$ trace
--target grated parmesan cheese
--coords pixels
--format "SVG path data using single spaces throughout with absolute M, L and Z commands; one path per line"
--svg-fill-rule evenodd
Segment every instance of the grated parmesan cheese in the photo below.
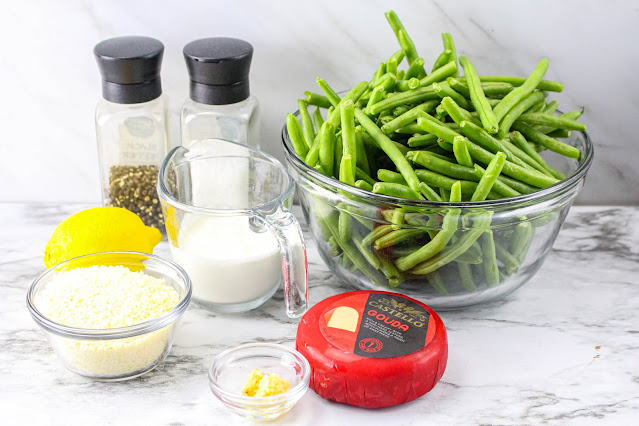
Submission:
M 92 266 L 84 268 L 76 268 L 62 272 L 49 282 L 40 297 L 39 308 L 48 318 L 63 325 L 91 329 L 107 329 L 134 325 L 157 317 L 173 308 L 179 301 L 178 292 L 163 280 L 141 272 L 134 272 L 123 266 Z M 50 337 L 51 342 L 71 369 L 97 376 L 120 376 L 149 369 L 163 358 L 169 350 L 172 337 L 173 324 L 156 331 L 131 338 L 97 341 Z

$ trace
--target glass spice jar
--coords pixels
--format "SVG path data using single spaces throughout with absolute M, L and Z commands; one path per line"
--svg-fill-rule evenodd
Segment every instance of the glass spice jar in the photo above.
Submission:
M 156 190 L 159 167 L 168 150 L 166 119 L 167 110 L 165 98 L 162 94 L 160 72 L 164 46 L 160 41 L 149 37 L 129 36 L 109 39 L 95 45 L 94 52 L 102 77 L 102 98 L 96 108 L 96 127 L 103 201 L 103 205 L 125 208 L 138 215 L 146 225 L 154 227 L 165 233 L 164 219 Z

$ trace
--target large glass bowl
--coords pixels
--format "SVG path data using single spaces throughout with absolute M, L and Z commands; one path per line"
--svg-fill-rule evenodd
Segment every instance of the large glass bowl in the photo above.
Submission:
M 282 139 L 289 170 L 296 182 L 302 209 L 322 258 L 334 274 L 357 289 L 390 290 L 405 294 L 438 309 L 456 309 L 491 301 L 508 295 L 530 280 L 541 267 L 549 252 L 572 203 L 583 184 L 593 158 L 593 145 L 587 133 L 573 131 L 570 138 L 562 140 L 580 150 L 580 160 L 569 159 L 550 152 L 543 154 L 548 162 L 568 177 L 557 184 L 530 194 L 492 201 L 451 203 L 407 200 L 376 194 L 347 185 L 321 174 L 296 156 L 284 125 Z M 444 216 L 460 214 L 452 238 L 439 254 L 405 271 L 398 271 L 397 265 L 408 266 L 397 261 L 425 245 L 441 231 Z M 405 240 L 385 246 L 381 242 L 378 249 L 366 237 L 372 229 L 384 225 L 391 225 L 396 230 L 413 230 L 404 234 Z M 347 238 L 339 232 L 339 214 L 352 216 L 352 228 Z M 391 212 L 402 207 L 404 215 L 396 215 L 401 221 L 393 219 Z M 497 263 L 483 259 L 495 259 L 490 254 L 493 249 L 496 254 Z
M 184 270 L 174 263 L 150 254 L 134 252 L 103 252 L 77 257 L 53 266 L 36 278 L 27 293 L 27 305 L 33 319 L 43 330 L 51 346 L 67 369 L 82 376 L 101 381 L 118 381 L 130 379 L 146 373 L 158 366 L 167 357 L 173 342 L 176 323 L 187 308 L 191 298 L 191 282 Z M 94 265 L 113 266 L 123 266 L 133 271 L 142 271 L 146 274 L 163 280 L 175 289 L 179 297 L 179 301 L 176 306 L 158 317 L 131 326 L 106 329 L 93 329 L 72 327 L 57 323 L 46 316 L 41 309 L 48 284 L 63 272 L 78 267 L 89 267 Z

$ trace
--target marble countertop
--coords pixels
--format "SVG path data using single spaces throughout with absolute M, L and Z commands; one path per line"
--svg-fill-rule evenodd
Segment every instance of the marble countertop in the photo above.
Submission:
M 639 411 L 639 207 L 573 207 L 548 259 L 532 281 L 505 300 L 463 311 L 440 313 L 448 329 L 450 352 L 447 369 L 440 383 L 429 393 L 415 401 L 391 409 L 365 410 L 325 401 L 309 390 L 295 408 L 273 424 L 391 424 L 395 425 L 462 424 L 595 424 L 631 424 Z M 259 309 L 243 315 L 219 315 L 191 306 L 184 316 L 170 354 L 161 367 L 135 380 L 113 384 L 93 382 L 66 371 L 27 312 L 24 296 L 33 279 L 43 270 L 42 251 L 57 222 L 88 205 L 0 203 L 0 410 L 3 424 L 245 424 L 241 419 L 227 412 L 209 390 L 206 372 L 213 357 L 223 349 L 254 340 L 294 344 L 296 321 L 285 318 L 281 292 Z M 306 231 L 309 257 L 310 295 L 313 304 L 333 294 L 350 289 L 330 274 Z

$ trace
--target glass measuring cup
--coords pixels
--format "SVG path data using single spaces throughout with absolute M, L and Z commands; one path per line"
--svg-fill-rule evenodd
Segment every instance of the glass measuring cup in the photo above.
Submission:
M 269 300 L 283 280 L 287 316 L 297 317 L 303 314 L 308 304 L 308 292 L 306 251 L 300 226 L 290 210 L 294 191 L 294 181 L 283 166 L 273 157 L 246 145 L 219 139 L 209 139 L 195 142 L 190 148 L 178 147 L 169 152 L 161 167 L 158 182 L 158 191 L 173 259 L 189 273 L 193 286 L 193 302 L 215 312 L 243 312 L 257 307 Z

